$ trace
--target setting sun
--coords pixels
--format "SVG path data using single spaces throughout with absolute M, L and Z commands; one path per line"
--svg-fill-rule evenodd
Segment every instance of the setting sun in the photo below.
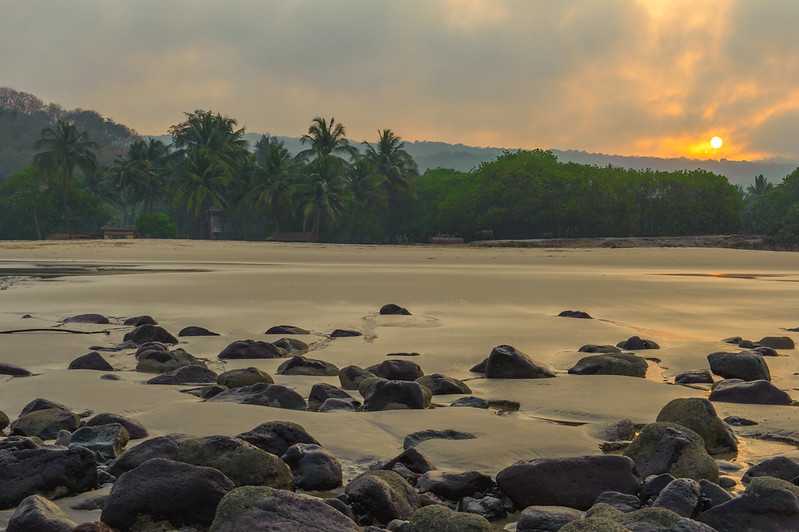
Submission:
M 711 147 L 716 150 L 720 149 L 723 145 L 724 143 L 722 138 L 718 136 L 715 136 L 711 138 L 710 143 Z

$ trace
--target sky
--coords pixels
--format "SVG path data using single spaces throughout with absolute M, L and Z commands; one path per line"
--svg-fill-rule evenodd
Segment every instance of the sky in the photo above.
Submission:
M 94 109 L 145 134 L 161 134 L 189 110 L 210 109 L 234 117 L 249 131 L 300 136 L 315 115 L 334 116 L 345 124 L 352 139 L 372 139 L 378 128 L 391 128 L 408 140 L 437 140 L 483 146 L 578 149 L 615 154 L 741 159 L 778 158 L 799 159 L 799 0 L 37 0 L 0 0 L 0 83 L 73 108 Z M 721 150 L 710 149 L 713 135 L 725 140 Z

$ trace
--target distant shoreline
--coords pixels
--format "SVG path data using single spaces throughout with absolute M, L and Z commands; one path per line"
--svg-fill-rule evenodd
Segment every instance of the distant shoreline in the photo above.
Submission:
M 521 248 L 641 248 L 664 247 L 687 247 L 720 248 L 783 251 L 796 251 L 795 247 L 774 245 L 767 237 L 760 235 L 745 235 L 733 234 L 731 235 L 669 236 L 647 237 L 612 237 L 532 239 L 515 239 L 476 241 L 468 243 L 469 246 L 494 248 L 498 247 Z

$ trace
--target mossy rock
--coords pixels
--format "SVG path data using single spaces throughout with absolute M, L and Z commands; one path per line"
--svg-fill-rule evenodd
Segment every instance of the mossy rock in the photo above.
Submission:
M 690 478 L 696 480 L 706 479 L 717 484 L 719 473 L 718 466 L 713 458 L 706 452 L 703 438 L 691 429 L 675 423 L 656 422 L 645 426 L 623 454 L 634 460 L 638 473 L 644 478 L 653 474 L 670 473 L 677 478 Z
M 438 505 L 430 505 L 415 511 L 410 520 L 414 528 L 415 532 L 490 532 L 492 528 L 488 520 L 480 515 L 453 511 L 444 506 Z
M 731 428 L 719 418 L 712 403 L 705 398 L 679 398 L 673 400 L 663 407 L 657 417 L 657 422 L 667 422 L 676 423 L 692 430 L 703 438 L 706 450 L 711 454 L 732 453 L 737 452 L 737 440 Z

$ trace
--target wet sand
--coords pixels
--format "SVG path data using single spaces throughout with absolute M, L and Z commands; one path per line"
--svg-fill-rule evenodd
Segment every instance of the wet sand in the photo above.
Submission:
M 0 294 L 0 330 L 51 326 L 65 316 L 92 312 L 120 318 L 149 313 L 174 334 L 186 325 L 200 325 L 221 333 L 222 337 L 182 339 L 181 348 L 209 360 L 214 371 L 254 365 L 273 374 L 281 360 L 218 361 L 216 354 L 236 339 L 278 339 L 262 333 L 272 325 L 293 324 L 312 330 L 315 349 L 309 354 L 340 366 L 376 364 L 393 352 L 420 352 L 414 360 L 428 373 L 438 372 L 467 381 L 477 397 L 520 401 L 521 411 L 506 415 L 470 408 L 436 408 L 426 411 L 395 411 L 364 413 L 312 413 L 224 403 L 206 403 L 178 391 L 184 387 L 143 385 L 152 375 L 134 372 L 135 361 L 128 352 L 104 353 L 123 380 L 101 381 L 99 372 L 65 370 L 69 362 L 93 345 L 114 346 L 129 329 L 116 326 L 77 326 L 89 330 L 112 328 L 111 335 L 31 334 L 0 335 L 0 361 L 14 363 L 37 373 L 37 377 L 0 380 L 0 408 L 13 419 L 25 403 L 39 396 L 64 403 L 74 409 L 116 412 L 139 419 L 154 435 L 177 432 L 199 435 L 240 433 L 268 420 L 291 420 L 301 424 L 344 462 L 350 477 L 376 460 L 396 456 L 407 433 L 425 429 L 454 429 L 474 433 L 477 439 L 458 441 L 427 441 L 418 447 L 441 469 L 477 469 L 491 474 L 520 459 L 600 453 L 594 426 L 627 417 L 638 423 L 652 422 L 663 405 L 675 397 L 706 397 L 704 389 L 668 384 L 680 371 L 707 368 L 706 354 L 733 348 L 719 339 L 735 335 L 755 340 L 768 335 L 799 336 L 782 329 L 799 325 L 799 255 L 793 253 L 699 248 L 595 249 L 544 249 L 403 247 L 177 241 L 83 241 L 79 242 L 0 242 L 0 274 L 16 276 Z M 575 352 L 583 343 L 614 344 L 634 334 L 658 341 L 662 349 L 639 353 L 653 358 L 647 378 L 566 375 L 565 371 L 582 355 Z M 758 421 L 760 425 L 734 429 L 744 440 L 737 460 L 746 463 L 775 453 L 794 452 L 795 446 L 744 437 L 748 434 L 799 438 L 798 407 L 715 404 L 720 416 L 737 415 Z M 498 344 L 510 344 L 560 370 L 556 379 L 512 381 L 482 379 L 467 371 Z M 799 365 L 794 351 L 782 351 L 783 356 L 767 358 L 775 384 L 799 399 Z M 305 395 L 315 382 L 339 383 L 336 377 L 275 376 L 276 382 L 292 386 Z M 377 308 L 392 301 L 410 309 L 414 316 L 377 316 Z M 365 337 L 329 340 L 323 335 L 337 327 L 363 330 Z M 598 319 L 584 320 L 554 317 L 563 309 L 583 309 Z M 51 277 L 34 275 L 44 267 L 70 270 Z M 460 396 L 434 396 L 434 404 L 445 405 Z

